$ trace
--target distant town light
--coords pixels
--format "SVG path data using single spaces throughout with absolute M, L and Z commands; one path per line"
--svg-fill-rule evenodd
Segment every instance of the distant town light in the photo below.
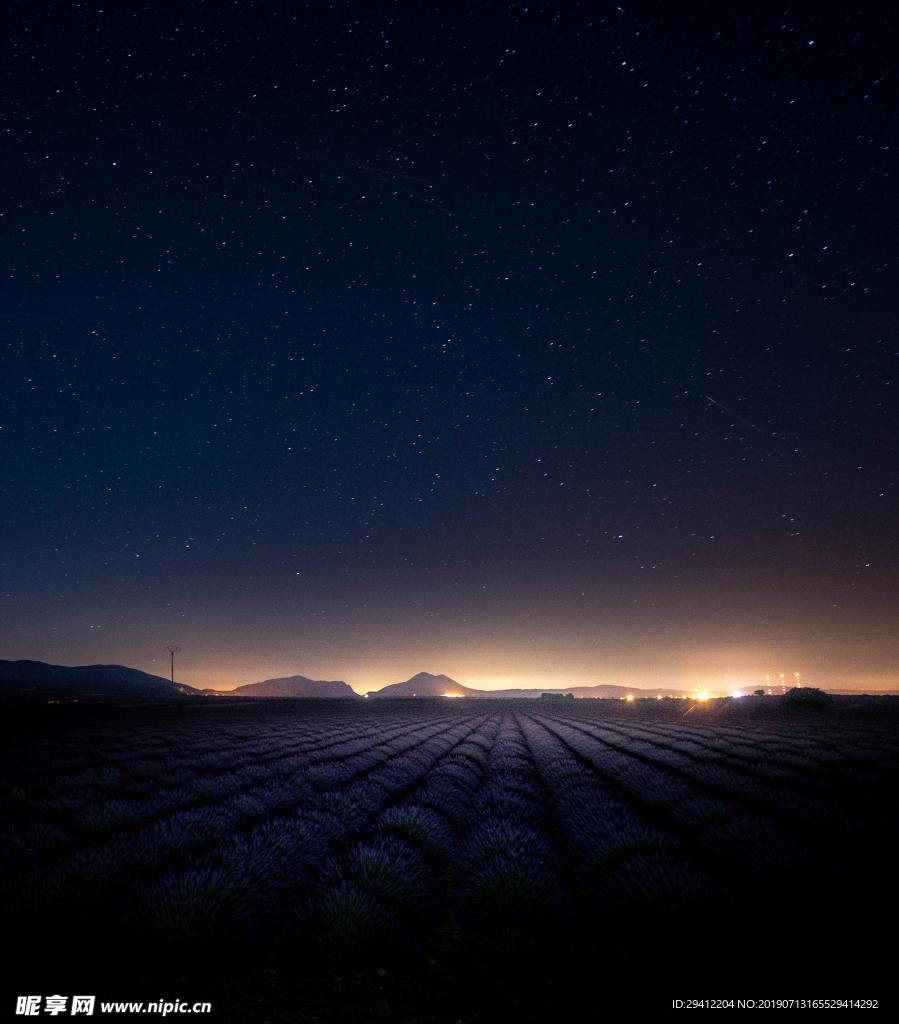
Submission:
M 696 696 L 696 700 L 701 702 L 708 701 L 710 697 L 709 693 L 705 691 L 700 691 Z
M 625 698 L 626 702 L 633 702 L 635 699 L 635 695 L 633 694 L 627 694 Z

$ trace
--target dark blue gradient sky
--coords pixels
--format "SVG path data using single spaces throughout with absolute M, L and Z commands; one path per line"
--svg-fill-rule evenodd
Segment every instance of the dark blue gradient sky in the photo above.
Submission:
M 784 671 L 834 686 L 898 686 L 896 420 L 896 20 L 876 4 L 811 14 L 771 4 L 736 10 L 641 4 L 243 4 L 13 5 L 3 43 L 2 366 L 0 465 L 4 487 L 0 655 L 73 663 L 117 661 L 162 672 L 166 641 L 182 643 L 179 676 L 198 685 L 233 684 L 294 672 L 375 686 L 427 668 L 475 685 L 607 682 L 714 686 Z

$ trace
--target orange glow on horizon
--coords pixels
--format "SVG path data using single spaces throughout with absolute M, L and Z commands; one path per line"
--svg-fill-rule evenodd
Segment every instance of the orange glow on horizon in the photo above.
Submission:
M 616 686 L 618 699 L 656 697 L 646 690 L 672 691 L 670 695 L 695 701 L 701 692 L 709 700 L 738 693 L 748 696 L 759 688 L 778 695 L 787 682 L 818 686 L 826 690 L 874 693 L 899 689 L 899 677 L 890 672 L 853 673 L 822 666 L 805 667 L 796 681 L 796 672 L 785 673 L 782 685 L 779 672 L 771 671 L 769 685 L 765 671 L 733 664 L 734 656 L 729 657 L 728 685 L 721 688 L 718 668 L 711 660 L 718 650 L 702 653 L 707 665 L 702 664 L 698 655 L 668 654 L 633 665 L 619 665 L 614 660 L 591 668 L 574 659 L 556 659 L 550 666 L 543 651 L 516 655 L 504 673 L 498 657 L 448 656 L 442 649 L 433 656 L 385 657 L 379 652 L 371 660 L 358 654 L 339 661 L 321 658 L 304 659 L 299 665 L 294 658 L 234 661 L 221 665 L 206 662 L 205 652 L 182 654 L 181 669 L 176 668 L 177 683 L 226 693 L 242 685 L 298 675 L 314 680 L 344 680 L 359 696 L 408 679 L 424 670 L 479 691 L 512 690 L 541 691 Z M 127 654 L 105 654 L 91 658 L 69 659 L 72 663 L 99 663 L 133 664 Z M 132 665 L 156 675 L 168 676 L 168 666 L 153 659 Z M 577 696 L 603 696 L 586 692 Z

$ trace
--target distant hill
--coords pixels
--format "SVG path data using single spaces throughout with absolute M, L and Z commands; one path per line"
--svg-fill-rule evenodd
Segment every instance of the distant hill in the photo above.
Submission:
M 436 675 L 426 672 L 421 672 L 405 681 L 388 685 L 377 691 L 370 692 L 368 696 L 377 698 L 420 697 L 441 697 L 450 694 L 457 696 L 474 697 L 483 696 L 486 692 L 465 687 L 446 675 Z
M 542 693 L 561 694 L 572 694 L 577 698 L 586 698 L 619 699 L 631 694 L 639 698 L 654 698 L 668 696 L 684 697 L 684 691 L 672 689 L 644 689 L 608 684 L 599 684 L 591 686 L 574 686 L 562 688 L 539 687 L 535 688 L 517 688 L 487 691 L 471 691 L 475 696 L 502 699 L 540 698 Z
M 346 682 L 331 680 L 315 680 L 299 675 L 288 677 L 276 678 L 239 686 L 231 691 L 205 691 L 222 695 L 258 697 L 319 698 L 354 698 L 358 696 Z
M 844 689 L 825 687 L 825 692 L 835 695 L 854 696 L 899 696 L 899 690 L 895 689 L 887 690 L 863 689 Z
M 559 688 L 536 687 L 532 688 L 513 688 L 498 690 L 481 690 L 464 686 L 446 675 L 436 675 L 426 672 L 421 672 L 406 681 L 389 685 L 377 691 L 370 692 L 369 697 L 388 697 L 392 698 L 409 697 L 440 697 L 449 695 L 465 697 L 471 699 L 540 699 L 543 693 L 563 694 L 570 693 L 579 698 L 621 698 L 631 693 L 638 697 L 683 696 L 683 691 L 668 689 L 643 690 L 636 688 L 605 684 Z
M 192 687 L 121 665 L 59 666 L 36 661 L 0 661 L 0 700 L 84 700 L 138 698 L 169 698 L 199 693 Z

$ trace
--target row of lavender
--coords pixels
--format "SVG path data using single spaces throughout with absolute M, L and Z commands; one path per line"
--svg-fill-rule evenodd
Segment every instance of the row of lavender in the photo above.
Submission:
M 108 834 L 139 828 L 178 812 L 203 808 L 226 799 L 261 799 L 265 805 L 289 804 L 317 781 L 328 762 L 369 755 L 375 745 L 369 722 L 344 720 L 322 715 L 311 722 L 252 718 L 242 729 L 161 729 L 135 735 L 130 741 L 118 735 L 96 737 L 93 742 L 69 737 L 33 753 L 25 766 L 10 765 L 5 776 L 12 781 L 0 798 L 6 830 L 4 848 L 25 858 L 87 844 Z M 409 728 L 408 717 L 393 718 L 378 719 L 378 740 L 382 742 L 403 735 Z M 445 724 L 446 717 L 436 718 L 436 732 Z M 77 754 L 70 754 L 66 747 L 80 745 Z M 428 726 L 425 719 L 417 720 L 415 726 Z
M 107 914 L 112 922 L 132 922 L 139 930 L 172 938 L 220 935 L 236 929 L 270 930 L 289 902 L 305 895 L 316 867 L 369 828 L 376 816 L 397 802 L 486 719 L 483 714 L 397 721 L 357 722 L 351 730 L 333 728 L 326 718 L 315 721 L 315 735 L 302 737 L 263 733 L 239 752 L 229 744 L 199 781 L 180 777 L 163 762 L 165 782 L 144 798 L 104 800 L 79 792 L 77 802 L 66 799 L 67 786 L 40 804 L 44 817 L 29 818 L 32 808 L 17 807 L 5 857 L 15 870 L 5 873 L 7 904 L 32 915 L 42 907 Z M 71 842 L 45 843 L 40 849 L 25 845 L 35 832 L 48 828 L 47 818 L 64 817 Z M 36 799 L 11 795 L 14 804 Z
M 587 702 L 557 710 L 530 705 L 421 705 L 376 714 L 253 712 L 238 720 L 97 735 L 91 745 L 60 735 L 25 766 L 5 796 L 5 905 L 23 918 L 61 909 L 109 921 L 109 933 L 191 943 L 238 939 L 334 953 L 417 948 L 453 940 L 510 950 L 590 928 L 595 921 L 622 922 L 711 905 L 739 879 L 764 880 L 793 866 L 816 863 L 823 877 L 846 861 L 819 852 L 875 845 L 887 765 L 896 765 L 896 742 L 883 728 L 822 728 L 809 737 L 778 723 L 759 725 L 619 714 L 603 716 Z

